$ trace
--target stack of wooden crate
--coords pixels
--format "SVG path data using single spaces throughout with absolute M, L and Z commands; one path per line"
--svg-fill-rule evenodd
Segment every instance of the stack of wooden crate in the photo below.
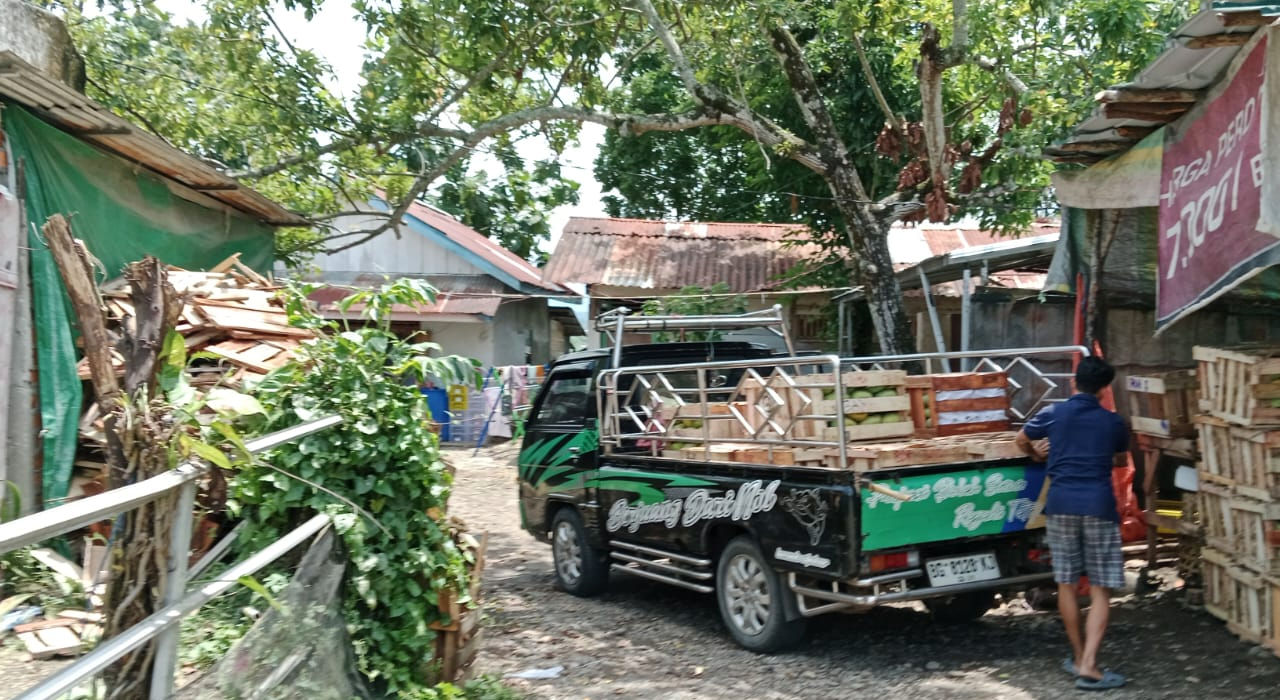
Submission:
M 1194 465 L 1198 459 L 1195 417 L 1198 410 L 1198 383 L 1195 370 L 1178 370 L 1156 374 L 1127 376 L 1124 385 L 1127 393 L 1130 425 L 1143 461 L 1142 489 L 1148 548 L 1147 557 L 1149 568 L 1156 566 L 1159 535 L 1177 535 L 1179 548 L 1179 573 L 1188 583 L 1188 593 L 1200 590 L 1193 582 L 1199 573 L 1200 543 L 1199 516 L 1195 498 L 1189 492 L 1177 499 L 1160 499 L 1159 486 L 1161 470 L 1171 466 Z
M 1206 545 L 1202 555 L 1206 610 L 1226 621 L 1230 629 L 1244 639 L 1263 644 L 1280 654 L 1280 347 L 1255 345 L 1230 348 L 1195 347 L 1192 354 L 1199 363 L 1200 409 L 1204 414 L 1196 417 L 1202 459 L 1199 468 L 1199 498 Z

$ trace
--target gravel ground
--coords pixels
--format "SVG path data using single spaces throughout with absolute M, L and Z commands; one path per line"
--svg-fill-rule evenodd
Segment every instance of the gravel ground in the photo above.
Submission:
M 593 599 L 578 599 L 554 588 L 550 548 L 518 529 L 514 446 L 504 444 L 472 457 L 472 449 L 448 451 L 458 471 L 450 509 L 475 531 L 490 534 L 483 588 L 486 630 L 476 672 L 503 676 L 533 669 L 564 668 L 557 678 L 538 680 L 508 678 L 507 683 L 533 698 L 582 700 L 615 696 L 680 700 L 708 700 L 735 697 L 770 699 L 867 698 L 1051 700 L 1092 696 L 1075 688 L 1058 666 L 1068 651 L 1056 614 L 1034 611 L 1018 598 L 974 623 L 952 627 L 934 626 L 920 608 L 886 607 L 864 615 L 827 615 L 812 620 L 807 643 L 794 652 L 772 656 L 755 655 L 734 645 L 722 628 L 713 598 L 618 573 L 605 594 Z M 1184 608 L 1175 592 L 1159 592 L 1139 598 L 1130 595 L 1113 602 L 1112 621 L 1102 654 L 1105 665 L 1131 677 L 1128 687 L 1102 694 L 1113 699 L 1197 698 L 1272 699 L 1280 696 L 1280 658 L 1238 640 L 1208 614 Z

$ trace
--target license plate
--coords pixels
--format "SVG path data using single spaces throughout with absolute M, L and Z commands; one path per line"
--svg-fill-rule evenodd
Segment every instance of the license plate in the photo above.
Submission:
M 1000 573 L 994 553 L 980 553 L 956 557 L 930 560 L 926 562 L 926 570 L 931 586 L 939 587 L 1000 578 Z

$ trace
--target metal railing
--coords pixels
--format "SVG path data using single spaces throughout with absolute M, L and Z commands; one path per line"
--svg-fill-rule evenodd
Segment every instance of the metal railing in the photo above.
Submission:
M 327 515 L 317 515 L 267 547 L 226 571 L 217 579 L 188 592 L 188 565 L 197 481 L 211 469 L 204 461 L 190 461 L 171 471 L 149 479 L 5 523 L 0 525 L 0 555 L 113 517 L 177 492 L 167 560 L 167 578 L 161 601 L 162 609 L 120 634 L 102 642 L 89 653 L 19 696 L 17 700 L 54 700 L 105 670 L 109 665 L 153 639 L 157 640 L 150 697 L 158 700 L 172 695 L 177 656 L 179 621 L 210 600 L 238 584 L 239 580 L 260 570 L 323 529 L 330 522 Z M 256 454 L 342 423 L 340 416 L 329 416 L 245 442 L 248 452 Z M 226 550 L 217 547 L 194 566 L 200 571 Z
M 969 365 L 968 372 L 998 372 L 1006 375 L 1007 387 L 998 393 L 1009 401 L 1004 417 L 1016 427 L 1045 406 L 1070 398 L 1072 358 L 1089 354 L 1083 346 L 1049 347 L 846 358 L 830 355 L 623 367 L 601 371 L 597 393 L 600 443 L 607 452 L 642 450 L 657 458 L 673 444 L 691 443 L 698 458 L 705 461 L 733 461 L 700 448 L 715 444 L 765 447 L 771 459 L 775 448 L 822 449 L 845 465 L 849 428 L 844 417 L 851 411 L 883 411 L 900 415 L 909 400 L 901 395 L 849 400 L 846 387 L 866 387 L 872 374 L 891 375 L 881 370 L 907 370 L 907 374 L 945 372 L 953 360 Z M 911 426 L 895 418 L 894 424 L 883 429 L 884 436 L 912 434 Z

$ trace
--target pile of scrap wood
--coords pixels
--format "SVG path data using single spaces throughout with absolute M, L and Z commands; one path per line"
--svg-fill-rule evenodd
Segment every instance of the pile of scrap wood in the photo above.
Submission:
M 171 267 L 167 268 L 167 279 L 184 301 L 176 329 L 184 337 L 188 355 L 202 353 L 213 359 L 194 362 L 188 369 L 188 380 L 197 391 L 217 386 L 241 388 L 246 380 L 262 376 L 288 362 L 302 342 L 316 336 L 312 330 L 291 326 L 278 294 L 280 287 L 242 263 L 237 253 L 207 272 L 192 271 Z M 94 470 L 101 465 L 94 454 L 105 439 L 102 429 L 102 411 L 95 403 L 87 408 L 80 423 L 80 433 L 84 443 L 71 496 L 94 492 Z M 121 278 L 102 284 L 100 291 L 108 319 L 108 330 L 117 331 L 135 318 L 126 280 Z M 113 350 L 112 361 L 118 375 L 124 375 L 124 356 Z M 87 361 L 82 360 L 78 368 L 82 381 L 91 378 Z
M 0 635 L 11 631 L 25 647 L 32 659 L 43 659 L 56 656 L 79 655 L 84 647 L 90 647 L 101 638 L 103 629 L 102 599 L 100 594 L 104 591 L 104 581 L 110 575 L 103 563 L 106 548 L 101 545 L 88 545 L 85 551 L 85 567 L 80 566 L 45 548 L 30 549 L 32 559 L 50 572 L 52 579 L 64 593 L 79 590 L 84 591 L 88 609 L 64 609 L 55 614 L 50 614 L 41 606 L 29 602 L 33 596 L 22 594 L 0 601 Z
M 279 287 L 241 263 L 236 254 L 208 272 L 188 271 L 172 267 L 168 268 L 168 282 L 186 299 L 176 330 L 184 336 L 189 354 L 202 351 L 215 355 L 226 362 L 196 371 L 192 377 L 193 384 L 239 387 L 246 377 L 263 375 L 285 364 L 302 341 L 315 336 L 311 330 L 291 326 L 277 294 Z M 119 278 L 102 286 L 101 291 L 111 327 L 126 324 L 134 315 L 125 281 Z M 80 379 L 89 379 L 88 364 L 82 361 L 79 369 Z M 123 357 L 113 352 L 117 372 L 123 374 Z

